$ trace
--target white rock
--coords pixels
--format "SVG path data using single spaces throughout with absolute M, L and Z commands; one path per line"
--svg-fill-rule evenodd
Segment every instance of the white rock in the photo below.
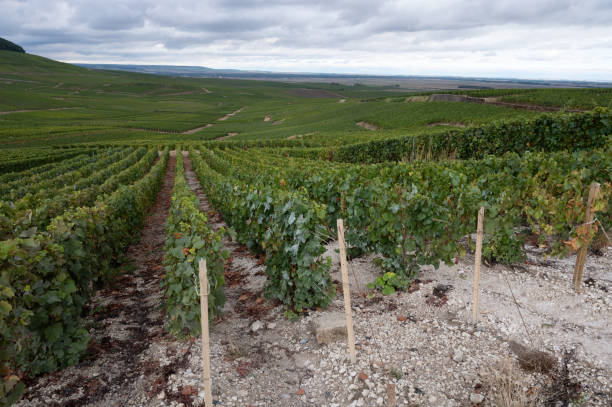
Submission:
M 256 332 L 264 328 L 264 326 L 263 322 L 259 321 L 255 321 L 251 326 L 251 330 L 252 332 Z
M 157 397 L 159 400 L 164 400 L 166 396 L 165 391 L 163 391 L 161 392 L 157 395 Z
M 270 329 L 271 330 L 276 328 L 276 324 L 275 322 L 271 322 L 267 324 L 267 329 Z
M 476 393 L 472 393 L 470 396 L 470 402 L 473 403 L 482 403 L 484 400 L 484 396 L 481 394 Z
M 464 359 L 464 355 L 462 351 L 460 350 L 456 350 L 453 355 L 452 359 L 456 362 L 459 363 L 463 361 Z

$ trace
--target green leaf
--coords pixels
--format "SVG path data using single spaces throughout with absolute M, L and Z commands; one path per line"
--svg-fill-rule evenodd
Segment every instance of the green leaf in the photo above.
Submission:
M 8 315 L 12 309 L 12 306 L 7 301 L 3 300 L 1 301 L 0 302 L 0 314 L 4 315 Z
M 385 295 L 390 295 L 394 293 L 395 293 L 395 288 L 392 286 L 386 285 L 382 290 L 382 294 Z
M 8 394 L 6 397 L 6 401 L 7 405 L 10 405 L 14 403 L 22 396 L 25 391 L 25 387 L 24 383 L 20 382 L 16 384 L 12 390 L 8 389 L 6 390 L 9 390 Z
M 45 336 L 47 337 L 48 341 L 53 342 L 57 341 L 59 339 L 63 332 L 63 328 L 61 323 L 55 323 L 45 329 Z

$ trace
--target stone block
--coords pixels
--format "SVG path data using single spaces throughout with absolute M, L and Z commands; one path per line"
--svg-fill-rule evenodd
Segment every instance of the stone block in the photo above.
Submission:
M 346 340 L 347 336 L 346 320 L 344 313 L 326 313 L 319 317 L 314 323 L 314 328 L 316 339 L 319 344 L 325 344 L 334 342 L 340 340 Z

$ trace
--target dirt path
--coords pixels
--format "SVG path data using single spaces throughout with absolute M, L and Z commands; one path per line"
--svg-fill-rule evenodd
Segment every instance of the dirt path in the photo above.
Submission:
M 9 111 L 0 111 L 0 115 L 6 115 L 16 113 L 34 112 L 43 111 L 50 111 L 67 110 L 80 109 L 77 107 L 66 107 L 64 108 L 59 108 L 39 109 L 28 109 Z
M 435 122 L 427 125 L 427 127 L 444 126 L 449 126 L 460 127 L 464 128 L 468 126 L 467 125 L 463 123 L 459 122 Z
M 201 130 L 212 127 L 213 125 L 209 123 L 209 124 L 185 131 L 180 134 L 193 134 Z
M 183 134 L 188 135 L 193 134 L 204 129 L 212 127 L 214 125 L 209 123 L 202 126 L 187 130 L 182 132 L 176 131 L 168 131 L 151 129 L 143 128 L 127 128 L 130 130 L 145 131 L 154 132 L 158 134 Z
M 209 128 L 213 126 L 213 124 L 210 123 L 191 129 L 181 132 L 171 131 L 155 130 L 143 128 L 129 128 L 130 130 L 151 131 L 155 132 L 159 134 L 181 134 L 190 135 L 202 130 Z M 243 107 L 218 119 L 218 121 L 225 121 L 231 117 L 242 111 L 245 108 Z M 228 133 L 228 135 L 216 140 L 221 140 L 225 138 L 233 136 L 239 133 Z M 12 111 L 8 113 L 13 113 Z
M 6 81 L 17 82 L 35 83 L 39 83 L 41 82 L 37 81 L 18 79 L 12 78 L 0 77 L 0 80 Z M 0 72 L 2 74 L 14 74 L 14 72 Z
M 410 97 L 407 97 L 404 101 L 404 103 L 415 102 L 427 102 L 429 98 L 428 96 L 414 96 Z
M 374 124 L 363 121 L 360 121 L 355 124 L 368 130 L 374 131 L 378 130 L 378 127 L 375 125 Z
M 167 378 L 181 361 L 187 344 L 178 343 L 164 332 L 162 314 L 159 309 L 163 299 L 159 284 L 163 269 L 161 264 L 165 239 L 164 228 L 170 204 L 170 198 L 174 180 L 175 158 L 171 156 L 161 190 L 155 204 L 145 222 L 139 242 L 128 249 L 127 256 L 129 260 L 123 267 L 125 273 L 117 278 L 111 287 L 101 290 L 94 299 L 95 307 L 90 332 L 93 338 L 85 360 L 79 364 L 35 380 L 18 406 L 93 406 L 148 405 L 151 392 L 154 397 Z M 130 263 L 135 270 L 129 271 Z
M 215 140 L 225 140 L 229 138 L 233 137 L 239 134 L 240 133 L 234 132 L 230 132 L 225 136 L 223 136 L 215 138 Z
M 154 130 L 142 128 L 130 128 L 130 130 L 153 131 L 159 134 L 180 134 L 189 135 L 197 133 L 199 131 L 209 128 L 213 126 L 213 124 L 210 123 L 191 129 L 181 132 L 170 131 Z M 218 119 L 220 121 L 224 121 L 235 115 L 240 112 L 245 108 L 243 107 Z M 219 140 L 239 134 L 237 133 L 228 133 L 228 136 L 224 136 L 224 138 L 218 138 Z
M 241 108 L 231 113 L 229 113 L 222 117 L 217 119 L 219 121 L 225 121 L 237 114 L 241 112 L 245 107 L 241 107 Z

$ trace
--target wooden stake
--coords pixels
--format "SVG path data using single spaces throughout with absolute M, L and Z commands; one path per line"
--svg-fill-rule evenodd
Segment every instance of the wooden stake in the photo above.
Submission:
M 579 291 L 582 283 L 583 272 L 587 254 L 588 244 L 586 244 L 580 248 L 577 255 L 573 276 L 573 285 L 575 291 Z M 594 214 L 592 211 L 592 205 L 599 193 L 600 188 L 600 184 L 595 182 L 591 184 L 587 204 L 585 218 L 585 224 L 589 224 L 593 222 Z
M 387 383 L 386 390 L 387 388 L 388 401 L 387 406 L 390 407 L 396 407 L 397 403 L 396 391 L 395 384 L 391 383 Z
M 210 366 L 209 330 L 208 309 L 208 286 L 206 260 L 200 258 L 199 265 L 200 295 L 201 313 L 202 348 L 203 382 L 204 380 L 205 398 L 205 407 L 212 407 L 212 392 Z
M 473 310 L 472 314 L 474 321 L 478 321 L 479 295 L 479 282 L 480 278 L 481 256 L 482 251 L 483 231 L 484 207 L 481 207 L 478 213 L 477 233 L 476 250 L 475 256 L 474 275 L 473 302 Z
M 345 311 L 350 358 L 352 363 L 356 363 L 355 341 L 352 320 L 352 316 L 350 296 L 350 291 L 348 273 L 346 254 L 346 247 L 344 237 L 344 225 L 342 219 L 337 219 L 338 239 L 340 254 L 341 269 L 343 289 Z

